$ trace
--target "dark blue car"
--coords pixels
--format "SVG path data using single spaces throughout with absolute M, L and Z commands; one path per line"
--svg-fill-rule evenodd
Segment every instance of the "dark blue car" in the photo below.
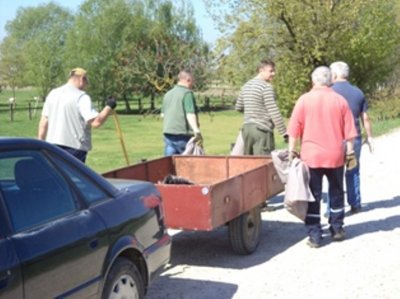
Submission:
M 0 299 L 38 298 L 143 298 L 147 288 L 152 280 L 164 267 L 170 259 L 171 240 L 164 225 L 160 194 L 153 184 L 147 182 L 127 180 L 107 180 L 87 167 L 79 161 L 58 148 L 47 143 L 32 139 L 14 138 L 0 138 Z

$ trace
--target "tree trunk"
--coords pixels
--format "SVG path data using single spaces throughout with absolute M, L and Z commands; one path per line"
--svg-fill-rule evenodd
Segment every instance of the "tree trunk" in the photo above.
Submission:
M 151 111 L 155 110 L 155 94 L 154 89 L 151 93 L 150 104 L 150 109 Z
M 125 104 L 125 109 L 127 113 L 130 113 L 131 111 L 130 105 L 126 94 L 124 94 L 123 97 Z

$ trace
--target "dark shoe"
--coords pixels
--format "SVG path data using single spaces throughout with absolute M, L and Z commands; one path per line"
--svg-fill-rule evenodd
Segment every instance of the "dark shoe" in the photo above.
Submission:
M 360 212 L 361 212 L 361 207 L 356 207 L 352 206 L 350 212 L 352 214 L 356 214 Z
M 332 227 L 329 228 L 329 229 L 333 240 L 336 241 L 341 241 L 345 239 L 345 233 L 343 229 L 337 230 L 339 231 L 334 231 Z
M 307 245 L 312 248 L 319 248 L 321 246 L 321 242 L 317 242 L 317 241 L 311 238 L 310 237 L 307 241 Z

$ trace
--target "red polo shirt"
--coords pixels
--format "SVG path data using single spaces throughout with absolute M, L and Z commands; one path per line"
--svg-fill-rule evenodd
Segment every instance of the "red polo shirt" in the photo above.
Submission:
M 344 141 L 354 138 L 357 134 L 352 113 L 345 99 L 330 88 L 326 86 L 313 87 L 308 93 L 302 95 L 296 103 L 289 121 L 288 130 L 288 134 L 292 137 L 301 138 L 301 158 L 310 168 L 336 168 L 344 165 L 344 159 L 345 155 L 344 148 Z

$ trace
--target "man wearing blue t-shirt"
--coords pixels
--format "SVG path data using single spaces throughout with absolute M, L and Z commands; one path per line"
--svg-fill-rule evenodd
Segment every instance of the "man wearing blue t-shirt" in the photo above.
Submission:
M 360 121 L 363 126 L 367 135 L 366 142 L 369 146 L 370 152 L 373 153 L 373 144 L 371 123 L 367 114 L 368 106 L 363 92 L 357 87 L 348 82 L 349 72 L 349 66 L 344 62 L 339 61 L 331 64 L 330 67 L 332 74 L 332 79 L 333 83 L 332 88 L 346 99 L 349 105 L 354 117 L 356 129 L 358 134 L 354 141 L 354 149 L 358 164 L 354 169 L 347 171 L 345 175 L 346 181 L 347 199 L 348 203 L 351 207 L 351 213 L 357 213 L 361 211 L 360 177 L 360 157 L 362 141 Z

